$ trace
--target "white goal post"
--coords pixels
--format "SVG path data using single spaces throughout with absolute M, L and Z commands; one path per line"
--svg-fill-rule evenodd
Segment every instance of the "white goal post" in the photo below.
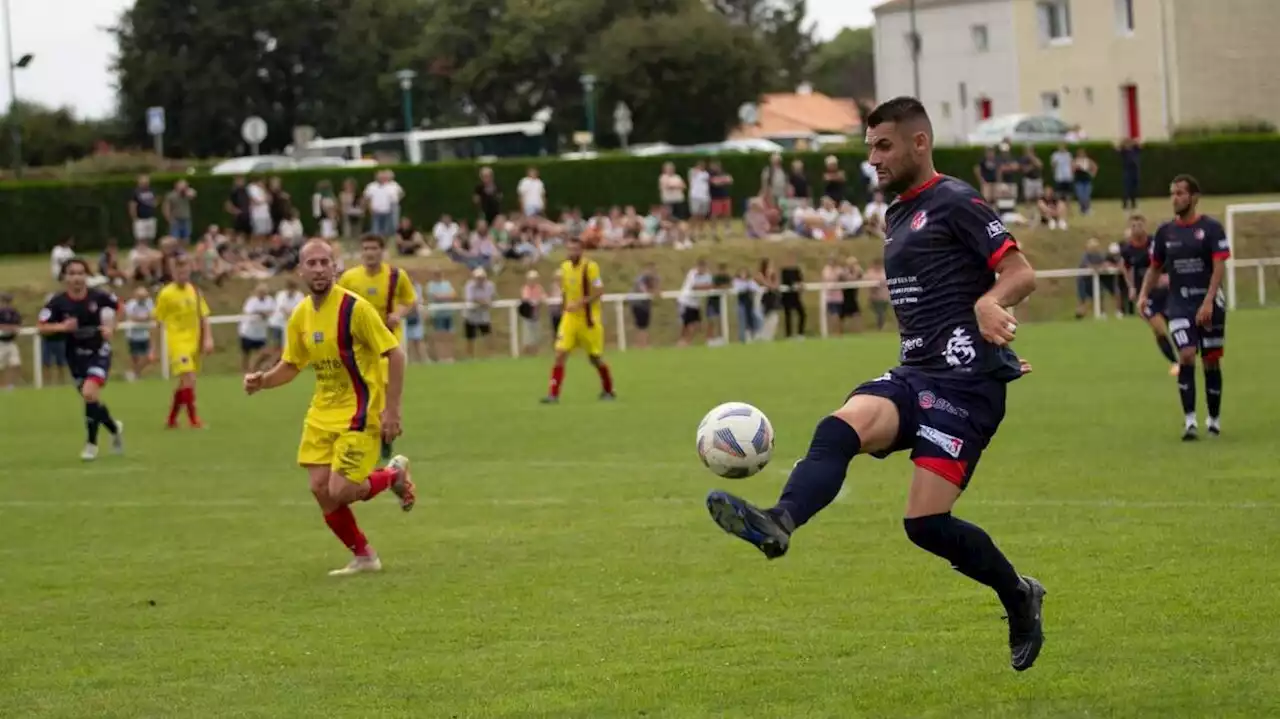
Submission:
M 1272 203 L 1249 203 L 1228 205 L 1226 209 L 1225 230 L 1232 255 L 1227 261 L 1226 276 L 1228 307 L 1232 310 L 1237 309 L 1237 292 L 1236 271 L 1238 267 L 1253 266 L 1257 273 L 1259 304 L 1265 306 L 1265 267 L 1278 265 L 1276 258 L 1246 261 L 1238 259 L 1236 253 L 1238 249 L 1236 241 L 1236 215 L 1267 212 L 1280 212 L 1280 201 Z

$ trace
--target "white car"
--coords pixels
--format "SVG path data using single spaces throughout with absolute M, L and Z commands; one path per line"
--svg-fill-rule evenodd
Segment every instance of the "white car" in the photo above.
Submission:
M 968 140 L 971 145 L 979 145 L 989 147 L 997 145 L 1006 140 L 1015 145 L 1032 144 L 1051 144 L 1065 141 L 1071 128 L 1059 118 L 1048 115 L 1010 114 L 991 118 L 978 124 L 968 136 Z
M 212 175 L 239 175 L 268 173 L 295 169 L 297 165 L 294 160 L 286 156 L 274 155 L 262 155 L 236 158 L 224 161 L 214 166 L 210 171 Z

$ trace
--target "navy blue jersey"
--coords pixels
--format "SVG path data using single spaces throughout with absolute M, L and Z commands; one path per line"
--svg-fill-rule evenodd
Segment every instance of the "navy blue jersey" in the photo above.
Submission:
M 136 213 L 137 219 L 144 220 L 156 217 L 157 198 L 154 192 L 150 187 L 144 188 L 139 187 L 134 189 L 132 199 L 136 206 Z
M 118 299 L 112 294 L 96 289 L 88 289 L 84 298 L 73 299 L 64 292 L 56 294 L 51 298 L 41 311 L 38 318 L 41 323 L 57 324 L 73 317 L 77 320 L 77 329 L 61 336 L 66 340 L 66 350 L 68 359 L 73 361 L 76 357 L 98 354 L 106 347 L 109 353 L 109 348 L 101 334 L 102 321 L 101 312 L 106 307 L 118 312 Z
M 990 345 L 979 333 L 974 307 L 977 300 L 990 290 L 995 282 L 995 266 L 1018 245 L 999 218 L 971 186 L 955 178 L 939 175 L 919 188 L 902 194 L 886 212 L 885 267 L 888 288 L 901 334 L 901 364 L 932 373 L 981 376 L 1009 382 L 1021 376 L 1018 359 L 1011 349 Z
M 1149 240 L 1139 245 L 1131 241 L 1124 243 L 1121 247 L 1121 257 L 1125 268 L 1132 271 L 1133 275 L 1134 288 L 1137 289 L 1141 287 L 1145 277 L 1151 266 L 1151 243 Z
M 1169 277 L 1169 290 L 1168 309 L 1170 316 L 1189 317 L 1202 305 L 1208 292 L 1215 260 L 1230 258 L 1229 242 L 1223 227 L 1218 221 L 1206 216 L 1199 216 L 1186 224 L 1176 220 L 1162 224 L 1154 235 L 1151 257 L 1152 266 L 1163 268 Z

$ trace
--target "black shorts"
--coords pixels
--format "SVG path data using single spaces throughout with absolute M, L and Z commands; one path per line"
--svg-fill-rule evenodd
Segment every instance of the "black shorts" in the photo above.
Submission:
M 722 315 L 721 306 L 721 298 L 717 297 L 713 297 L 708 299 L 706 306 L 706 317 L 709 319 L 717 319 Z
M 674 203 L 665 203 L 665 206 L 671 218 L 676 220 L 683 221 L 690 219 L 688 203 L 682 201 Z
M 249 214 L 237 214 L 232 224 L 234 232 L 244 235 L 249 235 L 253 234 L 253 226 Z
M 938 475 L 963 489 L 967 487 L 984 451 L 994 436 L 1005 414 L 1007 385 L 999 380 L 976 377 L 952 379 L 930 374 L 908 367 L 898 367 L 878 378 L 860 385 L 849 395 L 868 395 L 886 398 L 895 404 L 900 420 L 898 436 L 890 448 L 872 455 L 880 459 L 899 451 L 910 450 L 913 463 Z
M 860 304 L 857 294 L 846 294 L 843 299 L 843 302 L 840 314 L 842 318 L 846 318 L 860 315 Z
M 481 336 L 487 336 L 491 334 L 491 324 L 486 322 L 482 323 L 467 321 L 464 324 L 464 335 L 466 339 L 473 340 Z
M 150 338 L 138 340 L 128 340 L 128 345 L 130 356 L 135 358 L 148 356 L 150 352 Z
M 1226 313 L 1223 307 L 1215 307 L 1208 327 L 1202 327 L 1197 324 L 1193 313 L 1168 314 L 1168 327 L 1175 346 L 1179 352 L 1190 347 L 1196 348 L 1202 357 L 1212 360 L 1220 358 L 1225 351 L 1225 329 Z
M 86 382 L 92 380 L 101 385 L 106 384 L 111 368 L 111 353 L 109 348 L 104 346 L 103 350 L 87 355 L 74 355 L 68 358 L 68 370 L 78 390 Z
M 1148 295 L 1147 301 L 1144 307 L 1138 308 L 1144 318 L 1149 319 L 1155 316 L 1167 316 L 1168 288 L 1157 288 Z
M 651 305 L 646 302 L 632 304 L 631 309 L 636 329 L 641 330 L 647 330 L 651 323 Z
M 696 307 L 686 307 L 681 307 L 681 313 L 680 317 L 682 326 L 686 327 L 701 322 L 702 318 L 700 309 Z
M 259 340 L 240 337 L 240 346 L 243 354 L 249 354 L 264 349 L 266 346 L 266 340 Z

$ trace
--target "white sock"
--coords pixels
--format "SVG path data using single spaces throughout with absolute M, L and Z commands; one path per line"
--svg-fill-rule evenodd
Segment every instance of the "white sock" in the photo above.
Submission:
M 1186 426 L 1191 427 L 1197 426 L 1197 418 L 1195 413 L 1190 413 L 1185 416 L 1185 422 Z

